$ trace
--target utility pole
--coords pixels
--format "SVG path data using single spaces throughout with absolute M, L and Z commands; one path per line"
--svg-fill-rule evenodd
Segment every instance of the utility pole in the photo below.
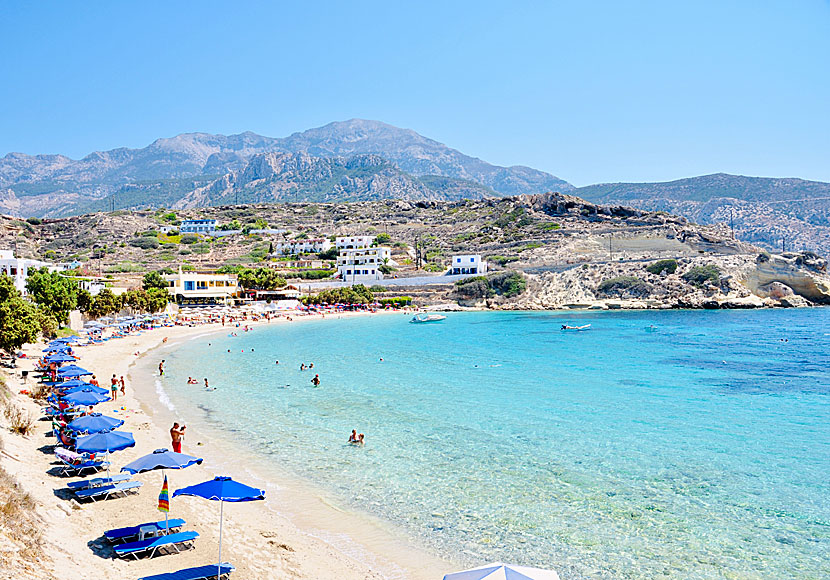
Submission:
M 785 245 L 786 241 L 786 237 L 782 237 L 782 254 L 786 252 L 785 247 L 786 247 Z
M 734 208 L 730 206 L 730 226 L 733 240 L 735 239 L 734 228 Z

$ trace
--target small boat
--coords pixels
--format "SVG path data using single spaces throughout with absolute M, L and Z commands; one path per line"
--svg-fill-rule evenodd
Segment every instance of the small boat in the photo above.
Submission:
M 584 331 L 590 329 L 591 325 L 592 324 L 586 324 L 588 325 L 578 326 L 561 325 L 561 330 L 565 330 Z
M 445 320 L 446 316 L 435 314 L 417 314 L 409 321 L 412 323 L 420 323 L 437 322 Z

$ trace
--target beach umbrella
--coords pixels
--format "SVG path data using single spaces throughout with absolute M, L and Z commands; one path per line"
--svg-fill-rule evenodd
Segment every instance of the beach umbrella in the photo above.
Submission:
M 108 453 L 125 449 L 135 446 L 135 441 L 132 433 L 120 431 L 108 431 L 97 433 L 76 439 L 76 449 L 78 452 L 95 453 Z M 110 477 L 109 468 L 109 464 L 107 467 L 107 477 Z
M 97 413 L 93 413 L 78 418 L 70 422 L 67 426 L 68 429 L 78 432 L 93 433 L 108 431 L 115 429 L 123 424 L 123 420 L 114 418 Z
M 443 577 L 443 580 L 559 580 L 559 576 L 555 571 L 521 566 L 515 566 L 502 563 L 493 563 L 477 568 L 448 574 Z
M 82 386 L 95 386 L 90 383 L 76 378 L 73 378 L 54 385 L 57 389 L 65 389 L 77 387 Z
M 64 391 L 63 394 L 64 396 L 68 395 L 82 392 L 86 391 L 105 396 L 105 397 L 110 394 L 106 389 L 90 384 L 80 386 L 72 387 Z
M 92 375 L 92 372 L 73 364 L 58 370 L 58 375 L 62 377 L 75 377 L 79 376 Z
M 201 464 L 203 459 L 163 449 L 157 449 L 152 453 L 139 458 L 121 468 L 122 473 L 123 471 L 133 474 L 143 473 L 148 471 L 172 469 L 183 469 L 195 464 Z M 165 473 L 164 478 L 164 485 L 163 489 L 166 490 L 167 482 L 167 477 Z M 169 502 L 165 514 L 167 520 L 169 509 Z M 166 527 L 168 534 L 170 529 Z M 159 508 L 161 511 L 161 502 Z
M 96 321 L 91 321 L 84 324 L 85 329 L 86 328 L 102 328 L 105 326 L 101 323 Z
M 67 395 L 63 398 L 64 402 L 74 406 L 93 406 L 105 401 L 109 401 L 110 398 L 103 394 L 94 392 L 90 390 L 82 390 Z
M 47 362 L 63 363 L 66 362 L 73 362 L 77 360 L 76 358 L 67 354 L 58 353 L 46 356 L 43 360 Z
M 173 497 L 184 495 L 199 497 L 214 501 L 220 501 L 220 523 L 219 546 L 219 558 L 217 568 L 217 578 L 220 574 L 221 566 L 222 533 L 223 517 L 223 508 L 224 502 L 241 502 L 265 500 L 265 490 L 258 489 L 233 481 L 230 477 L 218 476 L 213 479 L 174 491 Z

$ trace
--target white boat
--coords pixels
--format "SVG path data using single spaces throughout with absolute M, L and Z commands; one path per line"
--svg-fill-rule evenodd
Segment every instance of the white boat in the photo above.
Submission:
M 425 314 L 417 314 L 409 321 L 412 323 L 422 323 L 437 322 L 445 320 L 446 316 L 435 314 Z

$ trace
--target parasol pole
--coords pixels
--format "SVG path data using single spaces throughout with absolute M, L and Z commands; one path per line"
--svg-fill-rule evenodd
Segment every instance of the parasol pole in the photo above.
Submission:
M 224 501 L 220 498 L 220 524 L 219 547 L 219 561 L 217 565 L 217 580 L 219 580 L 221 572 L 221 568 L 222 538 L 223 516 L 223 507 Z

